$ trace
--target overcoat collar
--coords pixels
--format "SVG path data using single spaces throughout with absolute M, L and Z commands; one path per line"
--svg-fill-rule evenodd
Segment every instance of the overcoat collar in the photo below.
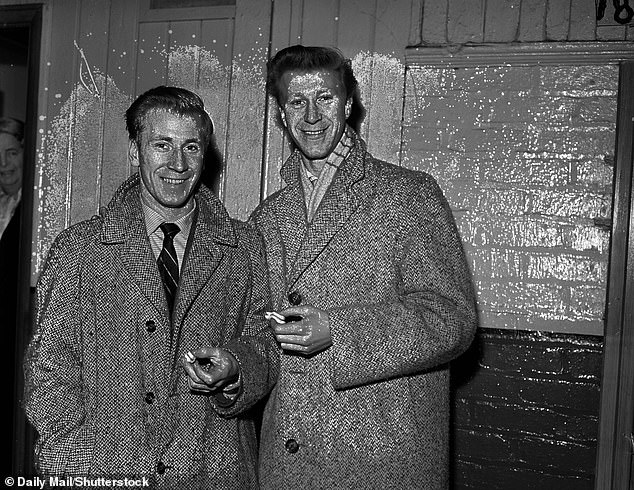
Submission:
M 281 169 L 281 176 L 289 185 L 281 192 L 280 207 L 276 211 L 278 217 L 285 216 L 280 222 L 287 249 L 297 250 L 291 266 L 287 270 L 287 285 L 290 290 L 302 274 L 323 251 L 334 236 L 350 218 L 359 206 L 372 192 L 372 183 L 367 174 L 369 157 L 364 143 L 355 133 L 353 137 L 354 143 L 350 152 L 339 168 L 312 221 L 307 228 L 297 226 L 297 223 L 306 223 L 305 201 L 302 195 L 299 172 L 302 164 L 301 153 L 296 148 Z M 293 247 L 293 241 L 298 241 L 297 246 Z
M 140 198 L 140 178 L 136 173 L 122 184 L 104 212 L 101 240 L 104 244 L 116 245 L 120 247 L 119 256 L 124 266 L 138 286 L 140 292 L 148 298 L 160 314 L 169 316 L 162 283 L 157 268 L 150 265 L 156 262 L 148 241 Z M 236 247 L 237 243 L 236 234 L 232 223 L 223 205 L 205 186 L 201 185 L 195 195 L 198 209 L 198 217 L 190 233 L 187 252 L 181 270 L 181 278 L 173 316 L 173 325 L 177 328 L 187 311 L 222 259 L 225 246 Z

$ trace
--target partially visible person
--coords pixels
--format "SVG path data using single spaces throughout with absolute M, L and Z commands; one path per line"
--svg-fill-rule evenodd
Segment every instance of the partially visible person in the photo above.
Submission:
M 0 237 L 5 230 L 14 214 L 16 209 L 19 204 L 21 197 L 23 166 L 23 155 L 24 125 L 21 121 L 11 118 L 0 118 Z
M 260 482 L 263 489 L 279 490 L 299 488 L 398 489 L 444 489 L 448 488 L 449 406 L 449 362 L 465 351 L 472 341 L 477 322 L 473 286 L 452 213 L 438 185 L 430 175 L 401 168 L 372 157 L 358 134 L 347 124 L 357 83 L 350 64 L 338 51 L 329 48 L 294 46 L 279 51 L 268 64 L 267 90 L 277 100 L 281 121 L 295 148 L 280 171 L 285 185 L 257 208 L 250 217 L 265 239 L 274 309 L 271 322 L 282 349 L 279 380 L 265 408 L 261 430 Z
M 251 226 L 230 218 L 218 198 L 199 181 L 206 151 L 212 137 L 212 123 L 199 96 L 185 89 L 162 86 L 149 90 L 135 100 L 125 114 L 129 138 L 129 163 L 140 171 L 122 183 L 102 215 L 74 225 L 61 233 L 52 246 L 38 282 L 36 328 L 26 359 L 26 413 L 38 433 L 36 460 L 40 473 L 53 476 L 145 477 L 152 488 L 179 489 L 257 489 L 257 443 L 253 421 L 243 414 L 269 391 L 277 375 L 278 350 L 271 331 L 262 314 L 270 302 L 262 240 Z M 180 362 L 187 353 L 187 371 L 195 373 L 199 382 L 191 381 Z
M 21 375 L 21 370 L 16 361 L 22 357 L 18 354 L 16 342 L 18 325 L 18 270 L 20 251 L 21 196 L 24 149 L 24 125 L 22 121 L 12 118 L 0 118 L 0 311 L 2 316 L 3 334 L 2 362 L 4 377 L 4 392 L 10 394 L 11 402 L 8 407 L 10 415 L 3 426 L 1 442 L 6 451 L 5 454 L 11 454 L 15 444 L 13 436 L 13 407 L 20 397 L 15 393 L 17 377 Z M 12 476 L 11 458 L 3 458 L 2 476 Z

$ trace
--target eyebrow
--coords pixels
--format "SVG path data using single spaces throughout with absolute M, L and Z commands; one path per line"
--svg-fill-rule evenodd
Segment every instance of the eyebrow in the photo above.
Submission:
M 173 137 L 159 134 L 154 134 L 149 137 L 149 141 L 156 140 L 163 140 L 171 142 L 175 141 Z M 201 143 L 203 139 L 199 136 L 195 138 L 190 138 L 184 141 L 186 142 L 183 143 Z

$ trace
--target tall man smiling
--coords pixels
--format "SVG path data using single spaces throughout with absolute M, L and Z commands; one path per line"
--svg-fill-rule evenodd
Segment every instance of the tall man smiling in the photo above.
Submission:
M 261 240 L 250 225 L 230 219 L 220 201 L 199 182 L 205 152 L 212 136 L 212 124 L 200 98 L 185 89 L 158 86 L 137 98 L 125 114 L 129 137 L 129 162 L 140 171 L 122 184 L 103 214 L 65 229 L 53 244 L 38 283 L 36 330 L 28 351 L 26 370 L 26 412 L 39 434 L 36 449 L 37 466 L 43 474 L 62 476 L 147 477 L 155 488 L 184 489 L 214 488 L 231 489 L 256 488 L 256 440 L 252 421 L 238 416 L 268 392 L 276 377 L 277 345 L 261 313 L 268 305 L 269 295 Z M 180 366 L 186 353 L 190 361 Z
M 279 380 L 264 410 L 260 455 L 260 482 L 264 489 L 315 488 L 393 488 L 442 489 L 448 486 L 449 362 L 468 348 L 477 325 L 472 284 L 452 214 L 434 178 L 424 173 L 410 171 L 373 158 L 358 135 L 345 123 L 352 110 L 352 98 L 357 84 L 350 65 L 338 51 L 329 48 L 294 46 L 279 51 L 268 64 L 267 90 L 278 102 L 281 120 L 296 149 L 280 170 L 286 185 L 256 208 L 251 218 L 264 237 L 274 306 L 281 316 L 301 316 L 301 321 L 271 322 L 283 351 Z

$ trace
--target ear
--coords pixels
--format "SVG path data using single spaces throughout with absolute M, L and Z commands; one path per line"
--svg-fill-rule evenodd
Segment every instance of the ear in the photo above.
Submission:
M 345 116 L 347 120 L 350 117 L 353 101 L 352 97 L 351 97 L 347 99 L 345 107 Z
M 139 167 L 140 165 L 139 159 L 138 156 L 138 146 L 135 140 L 130 140 L 129 144 L 128 153 L 129 164 L 135 167 Z

